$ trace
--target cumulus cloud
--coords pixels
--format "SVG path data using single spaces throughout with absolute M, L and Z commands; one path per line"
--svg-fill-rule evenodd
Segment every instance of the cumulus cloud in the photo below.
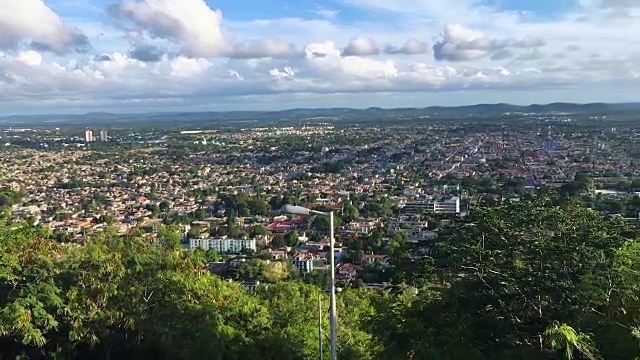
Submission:
M 638 73 L 638 59 L 627 34 L 640 31 L 639 23 L 631 21 L 611 23 L 607 15 L 621 8 L 635 15 L 634 3 L 593 0 L 593 7 L 570 16 L 588 15 L 593 21 L 578 23 L 567 20 L 532 22 L 523 17 L 481 17 L 464 15 L 434 19 L 433 23 L 420 22 L 423 35 L 436 35 L 440 30 L 432 28 L 453 19 L 465 25 L 446 25 L 439 37 L 427 42 L 417 39 L 411 11 L 404 11 L 401 24 L 336 24 L 326 20 L 292 18 L 226 22 L 223 28 L 222 13 L 212 9 L 202 0 L 110 0 L 119 3 L 109 6 L 110 13 L 119 19 L 119 27 L 108 30 L 74 19 L 99 50 L 94 54 L 51 58 L 46 52 L 61 53 L 77 49 L 72 35 L 66 43 L 55 40 L 61 32 L 78 33 L 53 14 L 62 26 L 54 26 L 36 12 L 38 22 L 18 15 L 7 7 L 39 3 L 43 0 L 0 1 L 0 95 L 0 103 L 18 108 L 17 103 L 42 104 L 85 102 L 87 107 L 113 102 L 148 103 L 168 101 L 205 105 L 214 97 L 248 96 L 254 99 L 276 99 L 279 94 L 292 93 L 291 97 L 316 94 L 383 93 L 401 97 L 407 92 L 449 91 L 509 88 L 538 91 L 540 86 L 592 84 L 596 81 L 637 81 L 630 76 Z M 441 3 L 448 13 L 447 1 L 407 0 L 356 0 L 368 3 L 383 1 L 402 9 L 419 4 Z M 438 63 L 423 59 L 397 56 L 429 53 L 431 48 Z M 588 53 L 600 53 L 598 58 L 589 58 Z M 46 24 L 47 32 L 34 30 Z M 356 34 L 366 34 L 366 37 L 351 38 Z M 421 59 L 422 63 L 409 63 L 413 59 Z M 238 38 L 225 31 L 228 27 Z M 471 3 L 476 0 L 453 0 Z
M 600 7 L 603 8 L 640 8 L 640 0 L 600 0 Z
M 491 55 L 490 59 L 495 61 L 507 59 L 513 57 L 514 55 L 512 51 L 508 49 L 501 49 L 503 50 L 499 50 Z
M 536 49 L 532 49 L 532 50 L 520 55 L 516 58 L 516 60 L 525 61 L 531 61 L 540 60 L 546 58 L 546 55 L 545 55 Z
M 282 71 L 276 68 L 272 69 L 269 73 L 270 75 L 278 80 L 283 80 L 287 79 L 292 78 L 296 75 L 295 74 L 294 70 L 290 67 L 285 67 Z
M 306 58 L 308 65 L 326 77 L 343 79 L 348 78 L 371 79 L 379 79 L 392 78 L 398 75 L 398 70 L 393 61 L 389 60 L 384 61 L 380 61 L 369 58 L 357 56 L 341 56 L 343 54 L 331 40 L 323 43 L 313 43 L 308 45 L 305 49 Z
M 204 0 L 125 0 L 119 3 L 110 5 L 108 9 L 111 15 L 121 19 L 127 19 L 143 30 L 148 32 L 153 36 L 172 41 L 182 45 L 184 54 L 194 57 L 208 57 L 221 55 L 230 51 L 230 42 L 222 27 L 222 13 L 218 10 L 211 9 Z
M 477 60 L 489 57 L 493 60 L 499 60 L 507 58 L 514 54 L 508 48 L 531 49 L 537 49 L 546 45 L 546 41 L 538 36 L 528 35 L 519 40 L 511 39 L 495 39 L 482 32 L 476 30 L 470 29 L 458 24 L 449 24 L 433 46 L 434 54 L 435 59 L 441 61 L 464 61 Z
M 41 54 L 36 51 L 31 50 L 27 51 L 19 52 L 18 59 L 28 65 L 33 66 L 37 66 L 41 65 L 43 59 Z
M 459 24 L 448 24 L 445 28 L 440 38 L 433 45 L 434 56 L 436 60 L 455 61 L 465 61 L 479 59 L 489 56 L 494 48 L 493 40 L 490 39 L 482 32 L 467 28 Z
M 392 46 L 390 45 L 385 48 L 385 53 L 394 55 L 398 54 L 411 55 L 424 54 L 428 52 L 429 46 L 427 42 L 416 39 L 409 39 L 405 44 L 400 47 Z
M 103 61 L 112 61 L 112 58 L 110 54 L 101 54 L 95 56 L 94 61 L 102 62 Z
M 238 96 L 251 96 L 257 99 L 276 94 L 388 93 L 395 93 L 460 90 L 537 88 L 541 86 L 587 84 L 591 81 L 626 79 L 639 68 L 632 62 L 616 62 L 586 60 L 573 66 L 551 65 L 523 66 L 515 61 L 500 67 L 476 65 L 472 66 L 439 66 L 427 63 L 397 64 L 390 60 L 382 61 L 371 58 L 354 56 L 343 57 L 334 42 L 311 43 L 305 50 L 306 58 L 298 60 L 295 70 L 292 66 L 282 65 L 282 61 L 266 59 L 249 66 L 247 61 L 212 61 L 201 58 L 188 58 L 183 56 L 163 57 L 160 61 L 152 63 L 140 61 L 125 54 L 115 52 L 102 54 L 106 61 L 94 58 L 60 63 L 40 58 L 38 53 L 25 51 L 11 55 L 0 53 L 0 93 L 4 94 L 0 101 L 4 105 L 29 104 L 35 106 L 79 106 L 90 107 L 119 104 L 145 104 L 156 109 L 168 104 L 187 106 L 196 103 L 207 103 L 212 97 L 223 96 L 228 99 Z
M 35 50 L 52 52 L 60 55 L 74 51 L 81 52 L 86 51 L 91 47 L 87 37 L 76 29 L 72 28 L 64 23 L 42 0 L 2 0 L 0 4 L 0 49 L 16 49 L 22 41 L 31 41 L 30 46 Z
M 167 50 L 155 45 L 143 44 L 141 45 L 137 45 L 133 47 L 129 50 L 128 56 L 134 59 L 139 60 L 145 62 L 157 62 L 161 60 L 163 56 L 167 54 Z
M 377 55 L 381 52 L 377 44 L 373 39 L 366 37 L 356 37 L 352 38 L 347 46 L 342 52 L 342 56 L 364 56 Z
M 564 47 L 565 51 L 570 52 L 574 52 L 580 50 L 580 46 L 575 44 L 570 44 Z
M 514 47 L 530 49 L 533 48 L 537 48 L 542 47 L 546 45 L 546 41 L 543 39 L 536 36 L 530 35 L 526 35 L 523 39 L 515 42 L 513 44 Z
M 274 38 L 266 38 L 266 39 L 247 41 L 241 43 L 235 44 L 232 53 L 229 55 L 234 58 L 266 58 L 287 59 L 304 56 L 302 52 L 298 50 L 295 44 Z

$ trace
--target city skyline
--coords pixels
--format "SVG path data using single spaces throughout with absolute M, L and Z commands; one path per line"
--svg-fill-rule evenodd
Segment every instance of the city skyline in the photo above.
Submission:
M 32 0 L 14 1 L 0 0 L 0 107 L 1 115 L 39 113 L 77 113 L 96 111 L 134 112 L 186 110 L 200 111 L 257 110 L 330 107 L 421 107 L 433 105 L 453 106 L 478 103 L 625 102 L 640 102 L 640 74 L 638 40 L 627 35 L 640 31 L 640 5 L 632 1 L 600 0 L 523 2 L 515 0 L 395 1 L 334 0 L 318 2 L 269 1 L 240 5 L 233 1 L 173 0 L 115 1 Z

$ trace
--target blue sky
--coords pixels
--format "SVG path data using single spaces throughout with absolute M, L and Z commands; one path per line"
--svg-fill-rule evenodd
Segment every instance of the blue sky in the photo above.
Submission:
M 368 106 L 400 107 L 499 102 L 524 104 L 558 101 L 640 101 L 640 40 L 635 36 L 640 30 L 640 5 L 605 0 L 164 0 L 0 0 L 0 114 L 103 111 L 280 109 L 293 107 Z

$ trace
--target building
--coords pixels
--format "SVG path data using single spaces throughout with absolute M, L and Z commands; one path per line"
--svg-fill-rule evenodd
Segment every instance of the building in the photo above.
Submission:
M 233 253 L 238 254 L 245 250 L 257 251 L 256 240 L 254 239 L 233 239 L 220 238 L 216 239 L 189 239 L 189 248 L 193 250 L 199 247 L 206 251 L 206 250 L 213 249 L 220 253 Z
M 104 129 L 100 131 L 100 141 L 103 142 L 107 142 L 109 138 L 108 139 L 108 134 L 107 130 L 104 130 Z
M 408 202 L 403 207 L 403 211 L 407 213 L 415 213 L 419 211 L 440 214 L 460 214 L 461 210 L 461 202 L 460 197 L 454 196 L 449 198 L 444 198 L 438 199 L 430 198 Z
M 92 142 L 93 140 L 93 134 L 92 130 L 88 129 L 86 129 L 84 134 L 84 138 L 85 142 Z
M 505 142 L 501 141 L 498 141 L 493 144 L 492 148 L 494 152 L 501 152 L 505 150 L 506 146 Z
M 290 259 L 291 264 L 298 269 L 300 273 L 305 274 L 310 272 L 314 270 L 314 264 L 313 257 L 304 254 L 300 254 Z
M 544 141 L 543 146 L 544 150 L 549 151 L 551 151 L 555 149 L 555 141 L 550 137 L 549 137 Z

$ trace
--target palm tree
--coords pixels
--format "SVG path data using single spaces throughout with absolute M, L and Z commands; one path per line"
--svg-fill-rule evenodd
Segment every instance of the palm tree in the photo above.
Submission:
M 544 331 L 542 337 L 552 351 L 563 351 L 565 360 L 572 360 L 576 352 L 586 359 L 593 360 L 601 359 L 595 344 L 588 334 L 580 333 L 578 332 L 570 326 L 556 322 L 554 322 L 551 326 Z

